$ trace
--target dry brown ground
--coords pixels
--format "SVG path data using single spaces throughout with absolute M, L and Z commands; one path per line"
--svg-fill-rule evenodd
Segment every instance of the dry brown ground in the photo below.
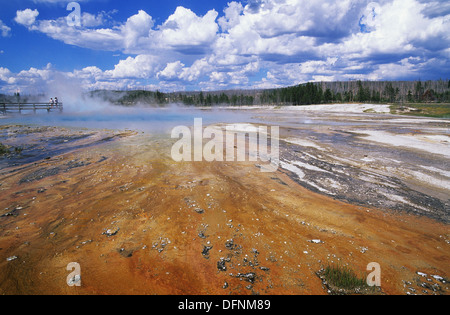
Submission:
M 449 230 L 447 225 L 426 218 L 349 205 L 304 189 L 282 172 L 263 173 L 252 163 L 175 163 L 167 154 L 170 143 L 166 140 L 144 136 L 135 136 L 54 157 L 0 178 L 0 232 L 0 294 L 254 294 L 328 294 L 316 272 L 328 264 L 347 265 L 360 275 L 366 275 L 366 265 L 377 261 L 381 267 L 381 290 L 387 294 L 403 294 L 410 292 L 432 294 L 432 290 L 420 287 L 425 280 L 417 272 L 446 277 L 450 274 Z M 73 160 L 84 162 L 83 166 L 62 171 L 55 175 L 20 184 L 20 180 L 37 170 L 67 165 Z M 82 287 L 69 287 L 65 282 L 70 272 L 65 269 L 71 261 L 81 265 Z M 439 284 L 442 293 L 447 294 L 449 286 L 433 279 L 431 283 Z M 111 236 L 104 234 L 109 229 L 118 234 Z M 312 239 L 320 239 L 321 243 L 311 243 Z M 6 261 L 14 255 L 17 259 Z

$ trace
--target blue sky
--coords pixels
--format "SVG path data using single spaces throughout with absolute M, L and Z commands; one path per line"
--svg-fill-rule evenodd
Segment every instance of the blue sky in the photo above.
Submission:
M 362 80 L 386 80 L 447 79 L 450 72 L 450 1 L 401 0 L 360 1 L 350 0 L 255 0 L 231 1 L 167 0 L 163 1 L 79 0 L 81 26 L 68 25 L 67 16 L 73 12 L 65 10 L 69 0 L 0 0 L 0 93 L 11 93 L 18 90 L 27 93 L 47 92 L 50 86 L 62 81 L 67 82 L 82 90 L 107 89 L 144 89 L 165 91 L 264 88 L 287 86 L 311 81 Z

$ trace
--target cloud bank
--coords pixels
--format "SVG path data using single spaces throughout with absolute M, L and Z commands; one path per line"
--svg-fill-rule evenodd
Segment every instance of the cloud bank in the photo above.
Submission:
M 310 81 L 324 81 L 358 79 L 369 80 L 414 79 L 423 78 L 446 79 L 450 70 L 450 5 L 445 1 L 399 0 L 382 0 L 377 2 L 345 0 L 338 1 L 320 0 L 249 0 L 244 3 L 234 1 L 229 3 L 222 13 L 212 9 L 202 16 L 185 7 L 180 6 L 159 26 L 150 14 L 142 9 L 124 21 L 111 23 L 112 16 L 105 12 L 83 13 L 81 27 L 69 26 L 65 17 L 48 20 L 39 19 L 39 11 L 30 9 L 18 11 L 14 21 L 32 32 L 40 33 L 66 44 L 93 50 L 119 52 L 128 56 L 110 69 L 101 69 L 94 65 L 58 74 L 79 81 L 83 89 L 124 89 L 143 88 L 169 91 L 190 89 L 265 88 L 292 85 Z M 45 69 L 29 69 L 14 74 L 6 68 L 0 68 L 0 89 L 7 90 L 17 85 L 30 89 L 37 88 L 58 71 L 49 64 Z M 2 34 L 8 35 L 10 31 L 0 20 Z

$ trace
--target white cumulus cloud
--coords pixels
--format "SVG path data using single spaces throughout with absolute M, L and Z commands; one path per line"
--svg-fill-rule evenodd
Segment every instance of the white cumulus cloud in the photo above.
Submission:
M 83 12 L 81 28 L 68 26 L 65 17 L 48 20 L 38 20 L 39 11 L 28 9 L 17 12 L 15 21 L 32 31 L 39 32 L 70 45 L 96 50 L 117 51 L 128 55 L 111 69 L 99 69 L 93 64 L 67 74 L 81 79 L 85 87 L 132 86 L 142 85 L 172 89 L 187 86 L 208 88 L 261 87 L 271 87 L 289 85 L 318 80 L 381 79 L 418 78 L 423 73 L 433 73 L 439 78 L 442 74 L 449 73 L 450 41 L 450 7 L 445 1 L 405 0 L 339 0 L 249 0 L 229 2 L 221 14 L 214 9 L 201 16 L 188 8 L 181 6 L 159 24 L 147 11 L 141 10 L 124 21 L 111 23 L 111 14 L 103 12 L 95 14 Z M 3 67 L 1 81 L 23 80 L 25 74 L 8 73 Z M 1 36 L 9 35 L 11 30 L 0 21 Z M 34 0 L 38 2 L 65 2 L 62 0 Z
M 0 33 L 2 37 L 6 37 L 10 36 L 11 28 L 4 24 L 2 20 L 0 20 Z
M 115 67 L 114 70 L 107 70 L 105 73 L 113 78 L 148 78 L 153 76 L 158 72 L 160 63 L 158 57 L 151 55 L 139 55 L 135 57 L 129 57 L 125 60 L 121 60 Z
M 19 10 L 16 12 L 16 16 L 14 20 L 18 23 L 23 25 L 26 26 L 30 26 L 35 23 L 36 19 L 39 14 L 38 10 L 37 9 L 33 10 L 29 9 L 24 9 L 26 10 Z

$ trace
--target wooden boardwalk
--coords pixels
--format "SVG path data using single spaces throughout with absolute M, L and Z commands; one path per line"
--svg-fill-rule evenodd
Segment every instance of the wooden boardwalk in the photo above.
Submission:
M 7 114 L 5 113 L 12 112 L 16 112 L 21 113 L 25 111 L 28 112 L 33 111 L 33 113 L 37 113 L 36 112 L 41 110 L 45 110 L 49 113 L 52 111 L 57 111 L 62 112 L 63 110 L 63 103 L 54 104 L 48 103 L 4 103 L 0 102 L 0 113 Z

